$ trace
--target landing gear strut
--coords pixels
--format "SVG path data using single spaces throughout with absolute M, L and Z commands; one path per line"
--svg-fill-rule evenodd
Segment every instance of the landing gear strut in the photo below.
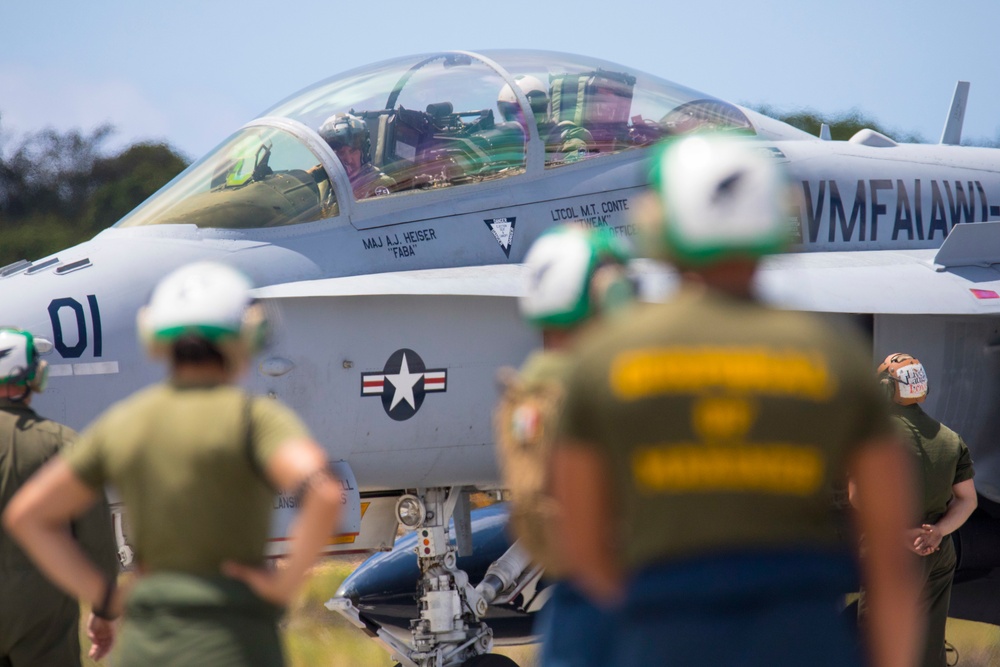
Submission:
M 458 552 L 464 538 L 457 536 L 462 531 L 463 515 L 468 516 L 466 497 L 458 487 L 447 491 L 440 489 L 428 489 L 419 499 L 425 509 L 423 519 L 417 526 L 417 554 L 421 577 L 418 587 L 419 618 L 410 624 L 415 652 L 412 656 L 420 667 L 463 665 L 468 659 L 490 652 L 493 642 L 492 631 L 479 619 L 487 613 L 487 603 L 469 583 L 467 574 L 456 566 Z M 448 524 L 460 500 L 464 505 L 457 514 L 456 534 L 458 546 L 451 544 L 448 538 Z M 397 506 L 405 510 L 404 504 L 413 498 L 404 496 Z
M 397 517 L 404 526 L 415 529 L 417 536 L 416 552 L 420 574 L 417 584 L 417 618 L 411 621 L 409 641 L 366 623 L 349 599 L 338 597 L 326 602 L 327 607 L 340 613 L 385 646 L 402 667 L 518 667 L 511 659 L 490 653 L 493 646 L 493 632 L 483 620 L 491 603 L 508 600 L 519 591 L 526 581 L 537 574 L 522 551 L 516 544 L 492 565 L 478 587 L 471 586 L 467 573 L 457 567 L 458 556 L 471 554 L 471 528 L 467 490 L 460 487 L 444 488 L 421 489 L 416 495 L 404 495 L 397 502 Z M 454 516 L 456 540 L 453 544 L 449 538 L 449 522 Z

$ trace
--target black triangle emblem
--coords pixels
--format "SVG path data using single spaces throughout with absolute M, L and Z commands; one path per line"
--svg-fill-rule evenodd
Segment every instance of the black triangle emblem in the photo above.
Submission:
M 509 258 L 513 241 L 516 217 L 503 217 L 483 220 L 494 236 L 507 258 Z

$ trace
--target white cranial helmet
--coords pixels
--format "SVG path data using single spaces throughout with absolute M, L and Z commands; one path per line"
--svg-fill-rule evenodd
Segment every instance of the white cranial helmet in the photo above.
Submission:
M 654 153 L 651 174 L 652 186 L 659 196 L 662 212 L 655 229 L 646 238 L 652 249 L 684 264 L 695 265 L 706 264 L 736 256 L 757 257 L 782 250 L 789 242 L 788 191 L 784 173 L 778 163 L 753 139 L 705 135 L 694 135 L 666 143 Z
M 634 294 L 634 287 L 626 275 L 627 253 L 608 232 L 571 224 L 557 227 L 540 236 L 530 248 L 525 258 L 526 278 L 525 293 L 519 301 L 522 316 L 530 323 L 541 328 L 566 328 L 576 326 L 595 314 L 609 307 L 614 307 L 630 300 Z M 607 272 L 606 279 L 597 280 L 600 272 Z
M 148 305 L 139 311 L 138 326 L 141 338 L 154 353 L 167 346 L 181 336 L 191 335 L 216 343 L 241 342 L 248 352 L 253 352 L 262 342 L 266 321 L 259 305 L 254 304 L 250 292 L 253 284 L 245 275 L 227 265 L 211 262 L 199 262 L 179 268 L 161 280 L 155 289 Z
M 548 105 L 548 89 L 542 81 L 533 75 L 517 75 L 514 79 L 523 94 L 528 98 L 533 114 L 546 114 Z M 504 120 L 513 121 L 519 116 L 520 106 L 515 93 L 509 84 L 505 84 L 498 94 L 498 108 Z
M 39 392 L 43 391 L 47 382 L 48 372 L 47 363 L 39 359 L 33 335 L 28 332 L 13 328 L 0 328 L 0 384 L 9 384 L 26 388 Z

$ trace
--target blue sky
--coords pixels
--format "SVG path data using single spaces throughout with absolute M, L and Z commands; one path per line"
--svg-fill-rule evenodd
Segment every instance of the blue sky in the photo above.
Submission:
M 316 81 L 345 70 L 395 56 L 446 49 L 533 48 L 585 54 L 628 65 L 733 102 L 836 112 L 856 107 L 890 127 L 937 141 L 957 79 L 972 81 L 964 137 L 995 138 L 1000 134 L 1000 70 L 994 33 L 1000 22 L 1000 3 L 989 0 L 955 0 L 949 3 L 912 0 L 818 2 L 782 1 L 679 3 L 667 0 L 546 2 L 528 0 L 482 3 L 346 2 L 338 0 L 261 1 L 178 0 L 155 2 L 117 0 L 13 2 L 0 3 L 0 126 L 8 139 L 45 127 L 87 129 L 107 121 L 119 128 L 112 145 L 144 138 L 168 141 L 192 158 L 202 155 L 238 127 L 280 99 Z

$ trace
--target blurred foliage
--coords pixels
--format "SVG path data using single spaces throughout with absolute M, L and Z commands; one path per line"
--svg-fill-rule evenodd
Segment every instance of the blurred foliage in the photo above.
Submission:
M 929 143 L 924 137 L 917 133 L 883 125 L 873 117 L 856 108 L 826 115 L 811 109 L 784 110 L 768 105 L 747 105 L 756 111 L 789 124 L 818 138 L 823 122 L 830 126 L 832 140 L 845 141 L 861 130 L 867 128 L 877 131 L 901 143 Z M 994 138 L 964 136 L 960 144 L 966 146 L 990 147 L 995 148 L 1000 147 L 1000 132 Z
M 915 133 L 902 131 L 882 125 L 874 118 L 855 108 L 832 114 L 823 114 L 811 109 L 802 109 L 786 111 L 767 105 L 759 105 L 750 107 L 763 114 L 779 120 L 818 137 L 823 123 L 829 124 L 832 139 L 838 141 L 846 141 L 859 131 L 868 128 L 886 135 L 898 142 L 915 143 L 925 143 L 924 138 Z
M 86 134 L 76 129 L 63 133 L 49 129 L 25 135 L 16 140 L 5 134 L 0 116 L 0 266 L 22 259 L 36 260 L 58 250 L 87 240 L 128 213 L 185 168 L 189 162 L 167 144 L 141 143 L 132 145 L 116 153 L 108 154 L 103 145 L 113 133 L 111 125 L 103 125 Z

